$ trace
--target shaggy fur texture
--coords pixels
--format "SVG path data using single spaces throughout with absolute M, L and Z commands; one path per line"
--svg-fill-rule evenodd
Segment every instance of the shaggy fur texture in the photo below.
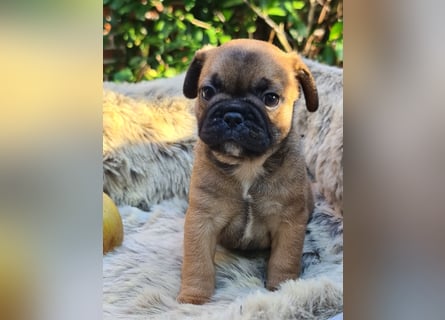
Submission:
M 104 257 L 103 276 L 104 318 L 109 319 L 325 319 L 342 311 L 343 249 L 342 195 L 343 191 L 342 151 L 343 147 L 342 70 L 305 60 L 316 80 L 320 98 L 320 110 L 310 115 L 303 106 L 304 97 L 297 103 L 295 115 L 298 119 L 298 130 L 304 138 L 305 157 L 317 191 L 316 208 L 308 225 L 305 241 L 301 279 L 284 282 L 277 292 L 269 292 L 264 287 L 267 252 L 242 253 L 219 250 L 216 257 L 217 283 L 212 302 L 201 306 L 178 304 L 175 299 L 180 287 L 180 270 L 182 257 L 183 223 L 191 168 L 193 159 L 192 148 L 196 140 L 195 121 L 191 111 L 193 102 L 182 97 L 183 75 L 172 79 L 130 84 L 104 83 L 103 140 L 104 190 L 118 204 L 124 221 L 125 235 L 123 245 Z
M 137 83 L 123 83 L 105 82 L 103 86 L 107 91 L 111 91 L 123 94 L 131 98 L 147 100 L 160 99 L 167 97 L 179 97 L 185 99 L 182 91 L 182 87 L 186 73 L 180 75 L 173 78 L 161 79 L 150 81 L 144 81 Z
M 176 196 L 186 198 L 193 159 L 193 147 L 195 140 L 195 120 L 190 111 L 191 102 L 181 98 L 158 98 L 152 97 L 150 101 L 142 102 L 108 91 L 103 92 L 103 191 L 110 195 L 117 204 L 128 204 L 148 211 L 151 204 Z
M 296 105 L 296 115 L 298 119 L 298 130 L 303 137 L 303 141 L 306 163 L 317 188 L 325 197 L 327 202 L 334 208 L 336 214 L 343 215 L 343 71 L 338 68 L 326 66 L 309 60 L 305 60 L 316 81 L 319 96 L 320 106 L 317 112 L 311 113 L 307 111 L 304 105 L 304 99 L 300 99 Z
M 342 293 L 342 220 L 329 213 L 329 209 L 321 201 L 317 205 L 312 219 L 309 224 L 305 243 L 301 279 L 284 282 L 278 291 L 273 292 L 267 291 L 264 287 L 267 252 L 257 252 L 249 254 L 230 252 L 219 247 L 215 259 L 217 271 L 215 292 L 210 303 L 200 306 L 184 304 L 178 304 L 175 300 L 179 290 L 184 214 L 188 203 L 181 199 L 171 199 L 154 206 L 148 214 L 133 207 L 121 207 L 120 211 L 123 217 L 125 228 L 125 239 L 123 245 L 104 257 L 103 279 L 104 319 L 273 319 L 326 319 L 342 311 L 343 302 Z

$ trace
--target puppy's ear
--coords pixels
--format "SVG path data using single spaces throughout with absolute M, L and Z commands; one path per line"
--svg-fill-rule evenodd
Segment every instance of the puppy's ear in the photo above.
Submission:
M 198 82 L 204 62 L 206 58 L 206 52 L 212 47 L 208 46 L 200 50 L 196 52 L 196 53 L 186 73 L 186 74 L 183 86 L 183 92 L 186 97 L 191 99 L 197 97 L 198 91 Z
M 301 85 L 305 97 L 306 105 L 308 111 L 313 112 L 317 110 L 319 105 L 317 88 L 316 87 L 315 81 L 309 69 L 295 53 L 296 59 L 295 67 L 296 77 Z

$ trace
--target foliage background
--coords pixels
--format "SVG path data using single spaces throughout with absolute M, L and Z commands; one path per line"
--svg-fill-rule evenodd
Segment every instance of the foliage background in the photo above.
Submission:
M 273 0 L 223 0 L 219 1 L 203 0 L 103 0 L 104 54 L 103 79 L 110 81 L 123 81 L 134 82 L 172 76 L 185 71 L 195 52 L 205 44 L 218 45 L 235 38 L 252 38 L 270 41 L 286 51 L 297 50 L 302 55 L 330 65 L 343 66 L 343 0 L 289 0 L 285 1 Z

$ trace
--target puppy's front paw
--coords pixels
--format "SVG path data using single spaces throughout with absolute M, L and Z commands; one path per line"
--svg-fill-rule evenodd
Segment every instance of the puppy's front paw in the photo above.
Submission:
M 265 285 L 266 288 L 270 291 L 276 291 L 278 289 L 279 283 L 273 283 L 269 281 L 267 281 Z
M 294 279 L 298 278 L 296 274 L 281 274 L 278 276 L 272 277 L 266 281 L 266 288 L 271 291 L 276 291 L 280 286 L 280 284 L 287 280 Z
M 210 295 L 205 294 L 199 290 L 194 289 L 192 290 L 181 290 L 176 300 L 180 303 L 186 303 L 190 304 L 201 305 L 206 303 L 210 301 Z

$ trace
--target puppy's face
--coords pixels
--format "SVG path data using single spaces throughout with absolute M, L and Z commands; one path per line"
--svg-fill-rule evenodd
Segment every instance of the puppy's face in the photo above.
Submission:
M 294 103 L 299 97 L 299 83 L 302 86 L 308 110 L 315 111 L 319 105 L 314 81 L 308 69 L 296 54 L 286 54 L 269 43 L 253 40 L 234 40 L 217 48 L 205 49 L 198 51 L 186 75 L 183 91 L 186 97 L 197 98 L 196 109 L 199 137 L 212 151 L 220 155 L 240 159 L 260 156 L 285 139 L 291 129 Z

